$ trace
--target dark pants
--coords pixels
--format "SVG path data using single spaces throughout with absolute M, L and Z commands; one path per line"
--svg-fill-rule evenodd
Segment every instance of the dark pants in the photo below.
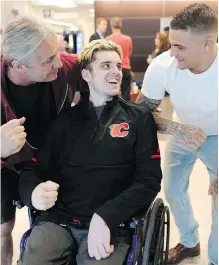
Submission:
M 115 245 L 114 253 L 107 258 L 99 261 L 89 257 L 87 242 L 88 230 L 79 230 L 72 226 L 68 229 L 65 228 L 50 222 L 42 222 L 34 227 L 29 237 L 24 251 L 21 253 L 18 265 L 81 265 L 123 265 L 127 255 L 131 242 L 131 233 L 129 230 L 119 229 L 115 235 L 111 235 L 111 243 Z
M 18 190 L 19 176 L 17 173 L 4 167 L 4 168 L 1 169 L 1 224 L 7 223 L 15 218 L 16 207 L 13 204 L 13 200 L 19 200 Z
M 131 70 L 129 69 L 122 69 L 123 75 L 123 77 L 121 85 L 121 90 L 122 98 L 127 101 L 131 100 L 130 99 L 131 82 Z

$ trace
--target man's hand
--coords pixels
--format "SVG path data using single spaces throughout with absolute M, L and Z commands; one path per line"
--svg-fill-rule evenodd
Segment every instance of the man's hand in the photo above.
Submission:
M 88 252 L 90 257 L 93 258 L 93 256 L 96 260 L 100 260 L 105 258 L 109 256 L 113 253 L 114 249 L 114 245 L 110 245 L 110 237 L 111 237 L 109 228 L 108 227 L 104 221 L 99 215 L 95 214 L 94 214 L 91 220 L 88 236 Z
M 47 181 L 47 182 L 40 183 L 33 191 L 32 193 L 31 200 L 33 207 L 38 210 L 44 210 L 44 211 L 53 207 L 54 206 L 58 196 L 58 191 L 59 185 L 56 183 L 51 181 Z
M 218 177 L 216 177 L 210 184 L 208 194 L 213 196 L 213 198 L 215 206 L 216 211 L 218 211 Z
M 1 158 L 7 158 L 7 157 L 20 151 L 20 150 L 24 145 L 26 141 L 26 134 L 24 131 L 25 129 L 23 125 L 25 121 L 24 117 L 20 119 L 14 119 L 1 126 L 1 142 L 2 146 L 1 147 Z
M 192 125 L 182 124 L 178 124 L 176 132 L 174 133 L 174 137 L 180 142 L 190 148 L 194 150 L 197 150 L 205 141 L 207 137 L 206 133 L 201 129 L 198 127 Z

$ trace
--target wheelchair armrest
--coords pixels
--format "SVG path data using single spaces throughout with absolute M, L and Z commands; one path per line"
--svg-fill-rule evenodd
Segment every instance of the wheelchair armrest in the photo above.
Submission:
M 25 206 L 21 200 L 15 201 L 17 200 L 13 200 L 13 202 L 12 202 L 15 207 L 16 205 L 16 208 L 20 209 L 24 207 Z

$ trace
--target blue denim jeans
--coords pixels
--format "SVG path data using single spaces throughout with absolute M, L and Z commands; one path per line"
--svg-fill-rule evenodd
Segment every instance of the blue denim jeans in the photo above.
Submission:
M 40 222 L 39 224 L 35 225 L 27 241 L 25 249 L 21 254 L 17 265 L 122 265 L 127 256 L 132 239 L 131 230 L 119 229 L 114 233 L 111 234 L 111 243 L 115 246 L 115 250 L 108 258 L 98 261 L 94 258 L 90 258 L 88 254 L 88 247 L 87 242 L 88 230 L 80 230 L 72 226 L 68 229 L 56 224 L 49 222 Z
M 188 247 L 194 247 L 199 242 L 198 227 L 198 223 L 194 217 L 193 211 L 188 193 L 189 179 L 195 163 L 198 158 L 202 161 L 207 169 L 211 181 L 218 175 L 218 136 L 208 136 L 206 140 L 198 150 L 194 151 L 178 143 L 173 137 L 169 137 L 168 141 L 164 172 L 164 189 L 165 195 L 170 207 L 180 234 L 180 243 Z M 213 203 L 212 204 L 212 219 L 211 232 L 208 244 L 208 253 L 209 259 L 214 265 L 218 264 L 218 216 Z M 206 187 L 206 192 L 208 192 L 208 187 Z

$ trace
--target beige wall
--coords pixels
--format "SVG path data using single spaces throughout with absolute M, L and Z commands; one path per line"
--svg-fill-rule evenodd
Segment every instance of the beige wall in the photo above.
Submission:
M 36 16 L 40 18 L 43 18 L 43 8 L 41 7 L 31 6 L 28 2 L 28 0 L 21 1 L 15 0 L 0 0 L 1 8 L 1 23 L 0 27 L 4 30 L 4 29 L 8 22 L 10 22 L 13 18 L 11 11 L 12 9 L 16 9 L 18 10 L 20 15 Z M 77 14 L 77 7 L 75 10 L 76 15 L 72 14 L 72 15 L 68 13 L 60 13 L 56 11 L 52 12 L 52 14 L 57 14 L 62 18 L 58 19 L 57 20 L 61 21 L 75 25 L 74 29 L 75 28 L 79 28 L 84 34 L 84 44 L 86 45 L 89 41 L 90 35 L 93 34 L 94 30 L 94 18 L 86 16 L 88 15 L 86 14 Z M 56 32 L 63 32 L 63 30 L 71 29 L 73 29 L 67 26 L 61 26 L 52 24 L 52 26 Z M 51 19 L 57 19 L 52 17 L 51 17 Z
M 16 9 L 18 10 L 20 15 L 24 15 L 28 13 L 28 2 L 27 0 L 23 1 L 18 1 L 14 0 L 10 1 L 1 0 L 0 2 L 1 6 L 1 27 L 4 31 L 4 29 L 8 22 L 14 19 L 14 18 L 11 12 L 12 9 Z

